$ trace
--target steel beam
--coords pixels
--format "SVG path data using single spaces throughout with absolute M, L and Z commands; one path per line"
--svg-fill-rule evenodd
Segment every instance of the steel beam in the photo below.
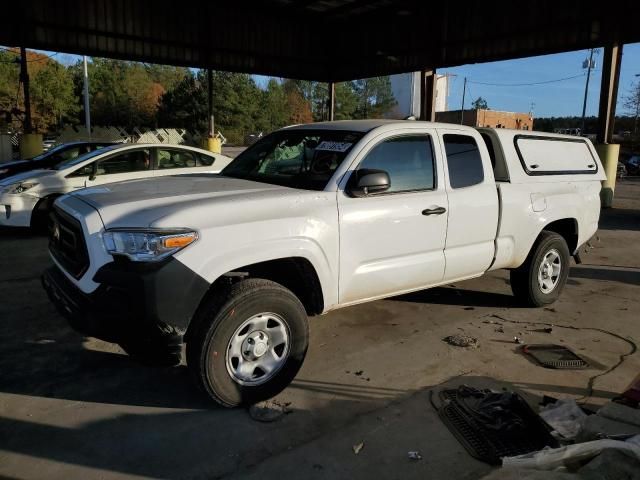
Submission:
M 622 44 L 612 43 L 605 46 L 604 53 L 602 76 L 600 94 L 597 136 L 597 142 L 602 144 L 611 143 L 613 134 L 614 123 L 621 62 L 623 48 Z
M 437 77 L 435 69 L 423 69 L 420 74 L 420 119 L 427 121 L 435 121 L 435 109 L 436 87 Z

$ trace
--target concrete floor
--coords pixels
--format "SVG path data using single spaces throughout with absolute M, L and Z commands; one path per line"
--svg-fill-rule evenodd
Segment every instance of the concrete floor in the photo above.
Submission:
M 291 404 L 292 413 L 273 423 L 257 423 L 243 409 L 227 410 L 215 407 L 191 385 L 185 368 L 149 368 L 134 363 L 115 346 L 73 333 L 49 303 L 39 284 L 39 274 L 48 263 L 46 240 L 23 232 L 0 231 L 0 478 L 189 478 L 433 478 L 479 479 L 491 468 L 471 458 L 443 425 L 429 403 L 429 388 L 442 383 L 516 387 L 533 403 L 542 395 L 578 398 L 588 404 L 600 404 L 621 391 L 640 370 L 640 353 L 631 354 L 640 338 L 640 182 L 626 182 L 618 186 L 615 208 L 604 212 L 600 231 L 582 265 L 573 268 L 563 297 L 549 309 L 520 308 L 511 297 L 506 272 L 494 272 L 480 279 L 346 309 L 311 319 L 311 345 L 307 359 L 295 382 L 277 398 Z M 580 371 L 559 371 L 542 369 L 520 354 L 512 338 L 517 335 L 529 343 L 564 343 L 592 361 L 596 367 Z M 473 350 L 450 347 L 441 338 L 461 331 L 479 338 L 480 348 Z M 422 461 L 409 461 L 407 451 L 420 450 Z M 365 447 L 355 456 L 351 446 L 363 442 Z M 537 331 L 553 323 L 553 333 Z M 495 331 L 501 323 L 505 333 Z

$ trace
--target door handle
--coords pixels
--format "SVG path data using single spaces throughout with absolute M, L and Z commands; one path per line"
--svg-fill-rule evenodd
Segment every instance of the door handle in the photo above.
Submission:
M 422 211 L 422 215 L 428 216 L 431 215 L 440 215 L 446 212 L 446 209 L 443 207 L 436 207 L 434 208 L 426 209 Z

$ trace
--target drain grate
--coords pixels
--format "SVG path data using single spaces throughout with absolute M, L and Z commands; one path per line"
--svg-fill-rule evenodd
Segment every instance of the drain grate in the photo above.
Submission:
M 547 446 L 556 447 L 558 442 L 550 435 L 548 427 L 519 395 L 509 392 L 493 392 L 486 390 L 478 390 L 463 386 L 458 389 L 441 391 L 439 395 L 441 403 L 438 413 L 445 424 L 458 440 L 472 456 L 481 461 L 494 465 L 500 465 L 502 457 L 519 455 L 540 450 Z M 504 399 L 500 405 L 494 402 L 487 410 L 477 406 L 490 396 L 500 396 Z M 497 417 L 508 415 L 508 421 L 502 421 Z M 472 396 L 475 405 L 471 406 L 467 403 Z M 495 412 L 495 416 L 490 415 Z
M 532 345 L 524 345 L 523 352 L 531 356 L 542 366 L 547 368 L 562 369 L 580 369 L 589 367 L 589 363 L 580 357 L 568 348 L 564 346 L 551 344 L 536 344 Z

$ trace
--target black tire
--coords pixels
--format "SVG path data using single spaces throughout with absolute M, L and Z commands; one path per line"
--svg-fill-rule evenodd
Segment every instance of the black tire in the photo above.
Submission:
M 563 237 L 556 233 L 544 230 L 537 239 L 524 263 L 519 268 L 511 270 L 510 275 L 511 288 L 514 295 L 527 306 L 539 307 L 551 304 L 557 300 L 566 283 L 570 267 L 570 253 L 566 242 Z M 538 277 L 541 265 L 547 254 L 552 251 L 559 253 L 560 271 L 556 285 L 546 293 L 541 286 Z
M 297 297 L 290 291 L 277 283 L 262 279 L 247 279 L 224 289 L 203 302 L 194 318 L 194 330 L 189 333 L 186 350 L 187 364 L 197 384 L 215 401 L 225 407 L 245 406 L 273 397 L 289 385 L 301 367 L 305 357 L 308 345 L 308 323 L 305 309 Z M 232 338 L 242 324 L 250 318 L 265 312 L 276 314 L 284 320 L 289 336 L 288 356 L 283 359 L 283 363 L 270 379 L 259 385 L 248 385 L 239 383 L 227 369 L 227 352 Z

